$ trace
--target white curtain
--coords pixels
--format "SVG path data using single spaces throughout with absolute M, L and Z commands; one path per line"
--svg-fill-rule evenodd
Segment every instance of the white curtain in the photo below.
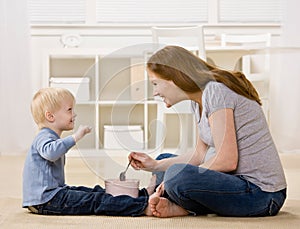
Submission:
M 282 37 L 281 44 L 282 48 L 279 50 L 274 50 L 273 55 L 279 62 L 279 66 L 274 66 L 274 73 L 271 77 L 271 93 L 272 98 L 271 109 L 271 127 L 274 139 L 280 151 L 284 153 L 287 152 L 300 152 L 300 104 L 299 100 L 300 96 L 300 32 L 299 28 L 300 26 L 300 16 L 299 12 L 300 2 L 297 0 L 288 0 L 284 1 L 284 15 L 282 29 Z
M 30 145 L 35 129 L 30 112 L 30 102 L 32 95 L 30 72 L 30 52 L 29 21 L 27 17 L 27 0 L 1 0 L 0 3 L 0 111 L 0 118 L 1 122 L 0 131 L 0 154 L 17 154 L 26 152 Z

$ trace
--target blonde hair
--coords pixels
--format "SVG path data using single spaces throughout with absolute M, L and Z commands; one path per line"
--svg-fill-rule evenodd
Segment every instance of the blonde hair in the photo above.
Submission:
M 259 96 L 256 90 L 249 80 L 245 76 L 243 73 L 223 70 L 211 65 L 194 55 L 194 54 L 183 48 L 178 46 L 166 46 L 166 47 L 158 51 L 150 57 L 147 63 L 147 69 L 152 72 L 157 74 L 161 78 L 167 80 L 171 80 L 181 89 L 186 92 L 192 93 L 204 90 L 206 84 L 210 81 L 216 81 L 222 83 L 235 92 L 247 98 L 255 101 L 261 106 L 261 102 Z
M 35 94 L 32 100 L 31 107 L 31 111 L 33 118 L 37 125 L 41 128 L 45 127 L 45 114 L 47 111 L 52 112 L 54 112 L 60 109 L 63 100 L 68 99 L 75 101 L 75 99 L 73 95 L 69 90 L 62 88 L 42 88 Z

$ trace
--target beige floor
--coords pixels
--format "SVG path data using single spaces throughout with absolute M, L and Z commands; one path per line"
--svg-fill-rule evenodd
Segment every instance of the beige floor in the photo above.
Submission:
M 89 216 L 64 216 L 60 217 L 56 216 L 41 216 L 30 214 L 26 210 L 21 208 L 22 188 L 22 182 L 21 178 L 24 160 L 24 156 L 0 156 L 0 175 L 1 179 L 0 198 L 0 228 L 85 228 L 83 227 L 96 228 L 100 227 L 107 228 L 173 228 L 273 228 L 299 228 L 300 222 L 300 154 L 281 154 L 282 163 L 283 163 L 288 184 L 288 199 L 279 215 L 275 217 L 259 218 L 236 218 L 214 217 L 200 216 L 202 217 L 181 217 L 169 219 L 159 219 L 151 217 L 137 217 L 139 218 L 125 217 Z M 103 178 L 116 177 L 126 164 L 126 158 L 115 160 L 108 159 L 99 161 L 94 158 L 85 158 L 85 161 L 78 157 L 68 157 L 66 167 L 66 180 L 69 185 L 80 185 L 93 186 L 98 183 L 103 185 Z M 145 186 L 149 177 L 148 173 L 135 172 L 130 168 L 128 176 L 138 177 L 142 181 L 140 186 Z

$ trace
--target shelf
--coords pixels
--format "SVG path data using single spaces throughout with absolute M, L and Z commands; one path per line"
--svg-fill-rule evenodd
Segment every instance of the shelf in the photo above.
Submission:
M 44 68 L 44 80 L 45 86 L 50 86 L 50 79 L 67 78 L 67 83 L 74 78 L 88 78 L 89 84 L 84 86 L 85 93 L 88 93 L 89 100 L 76 98 L 76 104 L 75 111 L 77 115 L 75 123 L 75 130 L 82 124 L 90 125 L 93 129 L 91 133 L 77 143 L 78 149 L 91 154 L 97 154 L 107 150 L 104 147 L 104 125 L 137 125 L 141 126 L 143 133 L 143 151 L 155 152 L 156 142 L 155 134 L 156 132 L 158 101 L 154 99 L 152 93 L 153 89 L 146 74 L 143 56 L 136 55 L 138 50 L 133 54 L 128 50 L 108 54 L 107 52 L 101 53 L 101 50 L 63 49 L 58 50 L 49 50 L 45 53 Z M 178 124 L 176 118 L 170 117 L 168 136 L 166 136 L 166 146 L 177 147 L 168 143 L 178 140 L 177 132 Z M 68 83 L 60 86 L 70 89 Z M 63 133 L 68 136 L 72 131 Z M 83 90 L 80 84 L 78 90 Z M 74 92 L 75 98 L 79 94 Z M 113 150 L 107 152 L 114 154 Z
M 51 86 L 50 79 L 59 81 L 59 78 L 65 78 L 68 83 L 59 85 L 55 84 L 70 89 L 70 79 L 89 77 L 89 86 L 84 88 L 89 95 L 89 100 L 84 100 L 77 98 L 75 110 L 77 114 L 75 125 L 75 129 L 81 124 L 86 124 L 93 127 L 93 131 L 78 143 L 77 146 L 84 150 L 88 151 L 93 150 L 97 151 L 103 149 L 104 141 L 104 125 L 140 125 L 145 130 L 143 138 L 148 143 L 148 115 L 145 115 L 148 110 L 148 104 L 145 99 L 149 95 L 145 96 L 145 87 L 148 83 L 144 74 L 145 74 L 143 62 L 143 58 L 137 58 L 137 55 L 131 56 L 130 52 L 107 51 L 99 50 L 67 49 L 61 49 L 57 50 L 49 50 L 45 54 L 45 60 L 44 77 L 46 86 Z M 149 145 L 143 142 L 145 150 Z M 71 134 L 71 132 L 66 132 L 65 135 Z M 78 93 L 73 93 L 76 97 Z
M 126 101 L 98 101 L 97 104 L 100 105 L 133 105 L 140 104 L 142 105 L 146 103 L 147 102 L 141 101 L 133 101 L 128 100 Z
M 76 101 L 76 104 L 79 105 L 104 105 L 102 106 L 109 105 L 107 106 L 114 105 L 127 105 L 144 104 L 157 104 L 157 101 L 150 100 L 140 101 L 134 101 L 130 100 L 124 101 L 120 101 L 108 100 L 106 101 Z

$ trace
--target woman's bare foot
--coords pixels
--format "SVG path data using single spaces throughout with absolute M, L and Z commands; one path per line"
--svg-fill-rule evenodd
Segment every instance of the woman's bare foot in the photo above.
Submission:
M 147 188 L 146 189 L 147 191 L 149 196 L 153 194 L 155 189 L 156 183 L 156 175 L 152 175 L 152 176 L 149 183 Z
M 167 217 L 184 216 L 188 215 L 189 213 L 183 208 L 170 201 L 166 198 L 159 196 L 159 194 L 158 193 L 154 193 L 154 194 L 150 196 L 147 209 L 150 206 L 151 211 L 154 216 L 163 218 Z

